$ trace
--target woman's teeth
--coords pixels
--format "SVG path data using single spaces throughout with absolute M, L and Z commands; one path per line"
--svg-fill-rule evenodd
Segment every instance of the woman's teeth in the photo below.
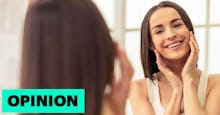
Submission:
M 168 48 L 172 48 L 177 46 L 181 44 L 181 42 L 177 42 L 177 43 L 172 44 L 168 46 Z

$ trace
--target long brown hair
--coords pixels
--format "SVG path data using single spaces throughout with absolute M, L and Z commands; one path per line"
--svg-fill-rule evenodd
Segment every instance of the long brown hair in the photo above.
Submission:
M 150 48 L 151 43 L 152 44 L 150 31 L 149 28 L 149 21 L 151 16 L 154 12 L 160 8 L 166 7 L 170 7 L 175 9 L 178 12 L 182 19 L 189 31 L 191 31 L 194 33 L 193 25 L 192 24 L 190 19 L 188 15 L 182 7 L 177 4 L 173 2 L 167 1 L 163 1 L 158 4 L 152 7 L 146 14 L 142 23 L 141 30 L 141 60 L 144 73 L 145 77 L 147 77 L 153 80 L 152 74 L 158 72 L 159 70 L 156 63 L 156 57 L 154 51 L 153 52 Z
M 104 93 L 104 89 L 107 83 L 110 83 L 112 77 L 114 66 L 114 60 L 115 54 L 114 45 L 108 29 L 102 16 L 97 8 L 91 0 L 39 0 L 33 3 L 28 9 L 25 20 L 23 39 L 21 81 L 21 88 L 85 88 L 86 94 L 86 104 L 85 115 L 100 115 L 102 101 Z

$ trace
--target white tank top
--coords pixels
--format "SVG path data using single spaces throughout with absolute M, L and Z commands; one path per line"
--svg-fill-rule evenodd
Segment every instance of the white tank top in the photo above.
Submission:
M 165 111 L 161 103 L 160 98 L 159 90 L 158 85 L 158 80 L 156 76 L 156 74 L 153 75 L 155 79 L 153 83 L 150 79 L 146 78 L 147 80 L 147 86 L 149 98 L 149 100 L 151 103 L 153 107 L 155 114 L 156 115 L 163 115 L 164 111 Z M 208 74 L 207 74 L 204 72 L 202 72 L 200 76 L 200 78 L 198 88 L 198 97 L 200 104 L 200 105 L 204 106 L 205 104 L 206 96 L 206 92 L 208 81 Z M 182 115 L 184 115 L 184 113 L 179 114 Z

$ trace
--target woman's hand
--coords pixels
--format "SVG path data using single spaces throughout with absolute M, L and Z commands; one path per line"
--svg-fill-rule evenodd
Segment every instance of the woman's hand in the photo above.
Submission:
M 180 77 L 170 70 L 164 62 L 162 57 L 160 55 L 158 51 L 156 50 L 154 51 L 157 59 L 157 63 L 156 61 L 159 70 L 162 72 L 171 85 L 173 89 L 183 88 L 182 87 L 182 80 L 181 82 Z
M 164 62 L 162 57 L 160 56 L 159 52 L 155 50 L 155 52 L 157 59 L 157 64 L 159 69 L 166 78 L 171 85 L 173 90 L 172 91 L 171 97 L 170 98 L 169 103 L 168 103 L 164 113 L 164 115 L 176 115 L 180 113 L 181 105 L 183 109 L 182 101 L 183 93 L 183 87 L 182 83 L 183 84 L 180 78 L 177 74 L 170 70 Z
M 125 115 L 125 111 L 126 101 L 128 96 L 130 83 L 134 71 L 132 66 L 125 52 L 119 48 L 118 44 L 116 43 L 115 42 L 116 52 L 116 59 L 118 59 L 120 66 L 120 70 L 121 70 L 120 74 L 121 74 L 120 80 L 115 81 L 115 77 L 113 77 L 113 82 L 112 84 L 110 93 L 105 97 L 104 104 L 104 109 L 102 113 L 104 113 L 101 115 Z
M 190 33 L 190 39 L 189 43 L 191 51 L 189 57 L 186 62 L 184 66 L 181 74 L 182 74 L 183 81 L 188 78 L 190 78 L 190 79 L 194 77 L 192 76 L 196 76 L 198 72 L 197 70 L 199 70 L 196 67 L 198 61 L 199 55 L 199 49 L 198 44 L 193 33 L 191 31 Z

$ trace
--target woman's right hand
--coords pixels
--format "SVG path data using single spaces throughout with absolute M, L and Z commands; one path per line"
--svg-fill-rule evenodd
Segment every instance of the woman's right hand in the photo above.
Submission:
M 164 115 L 177 115 L 180 113 L 181 107 L 183 110 L 183 105 L 182 101 L 183 95 L 183 83 L 180 78 L 181 77 L 177 75 L 169 69 L 165 63 L 164 64 L 163 58 L 162 58 L 157 50 L 155 50 L 156 57 L 157 59 L 157 63 L 158 67 L 161 72 L 171 85 L 173 90 L 172 91 L 171 98 L 170 96 L 169 102 L 164 113 Z
M 156 56 L 157 62 L 156 61 L 158 68 L 166 78 L 168 80 L 174 90 L 175 89 L 182 88 L 182 84 L 183 84 L 180 78 L 180 77 L 170 70 L 164 62 L 163 59 L 157 50 L 154 50 Z

